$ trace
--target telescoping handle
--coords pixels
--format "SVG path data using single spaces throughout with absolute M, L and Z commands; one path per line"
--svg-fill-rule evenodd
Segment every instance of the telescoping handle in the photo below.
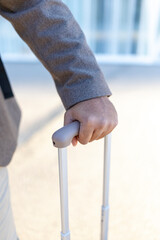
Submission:
M 58 148 L 59 170 L 59 177 L 60 191 L 61 213 L 61 223 L 62 227 L 61 236 L 61 240 L 70 240 L 69 220 L 68 201 L 68 192 L 67 159 L 67 151 L 66 147 L 69 146 L 73 138 L 79 134 L 80 123 L 77 121 L 74 122 L 56 131 L 52 136 L 53 145 Z M 101 235 L 100 239 L 103 240 L 108 240 L 108 233 L 109 213 L 109 205 L 108 201 L 109 197 L 109 182 L 110 162 L 110 158 L 111 140 L 111 136 L 109 133 L 104 139 L 104 159 L 103 182 L 103 197 L 101 213 Z
M 61 128 L 55 132 L 52 136 L 52 141 L 54 146 L 58 148 L 58 152 L 59 170 L 59 176 L 60 196 L 61 216 L 61 240 L 70 240 L 69 220 L 68 200 L 68 179 L 67 160 L 67 148 L 65 147 L 69 146 L 73 138 L 78 135 L 80 126 L 80 123 L 77 121 L 75 121 L 70 124 Z

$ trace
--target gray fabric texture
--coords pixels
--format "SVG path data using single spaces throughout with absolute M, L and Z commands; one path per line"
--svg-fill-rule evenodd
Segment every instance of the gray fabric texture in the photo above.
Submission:
M 10 162 L 14 152 L 16 148 L 18 135 L 19 126 L 21 114 L 20 110 L 14 97 L 6 99 L 5 100 L 2 92 L 0 87 L 0 166 L 7 166 Z
M 17 32 L 24 41 L 28 44 L 31 49 L 48 70 L 54 78 L 57 89 L 65 108 L 67 109 L 79 102 L 89 99 L 104 96 L 110 96 L 111 93 L 93 54 L 88 46 L 86 42 L 85 36 L 66 5 L 60 0 L 0 0 L 0 14 L 11 22 Z

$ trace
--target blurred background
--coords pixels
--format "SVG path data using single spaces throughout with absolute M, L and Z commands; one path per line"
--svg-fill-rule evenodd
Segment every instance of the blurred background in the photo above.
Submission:
M 155 61 L 159 60 L 160 54 L 160 0 L 155 0 L 153 2 L 146 0 L 129 0 L 131 1 L 123 0 L 87 0 L 87 2 L 83 0 L 64 0 L 83 29 L 86 35 L 88 42 L 92 49 L 96 54 L 109 55 L 131 55 L 139 57 L 146 57 Z M 1 26 L 0 53 L 12 53 L 29 55 L 30 52 L 26 45 L 19 39 L 11 26 L 3 19 L 1 19 L 0 28 Z
M 144 240 L 160 240 L 160 230 L 159 218 L 160 214 L 159 204 L 160 200 L 160 155 L 159 151 L 160 113 L 159 107 L 160 99 L 160 0 L 86 0 L 64 0 L 81 26 L 84 31 L 89 45 L 93 51 L 110 87 L 113 94 L 111 101 L 115 104 L 119 117 L 119 124 L 112 136 L 112 141 L 110 183 L 110 212 L 109 239 L 113 240 L 122 239 L 133 240 L 137 239 Z M 18 235 L 24 240 L 60 239 L 60 219 L 57 152 L 53 147 L 50 139 L 53 132 L 63 125 L 63 117 L 64 111 L 51 77 L 27 46 L 18 36 L 11 25 L 5 19 L 0 18 L 0 51 L 18 101 L 23 112 L 18 149 L 9 168 L 13 209 Z M 100 234 L 100 211 L 102 196 L 103 148 L 103 140 L 84 146 L 79 146 L 75 148 L 69 147 L 69 179 L 70 227 L 72 236 L 75 240 L 86 239 L 98 239 Z

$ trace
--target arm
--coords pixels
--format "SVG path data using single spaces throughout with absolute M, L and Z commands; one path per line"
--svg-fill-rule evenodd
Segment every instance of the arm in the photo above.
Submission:
M 92 53 L 87 44 L 83 33 L 67 7 L 63 4 L 61 0 L 0 0 L 0 14 L 11 22 L 17 32 L 24 41 L 28 44 L 31 49 L 49 71 L 53 77 L 59 94 L 66 109 L 75 108 L 78 103 L 86 104 L 86 100 L 99 98 L 105 96 L 110 96 L 111 93 Z
M 52 75 L 54 79 L 59 94 L 66 109 L 67 109 L 79 102 L 88 99 L 107 95 L 111 95 L 110 91 L 104 79 L 104 77 L 98 66 L 94 57 L 87 44 L 83 33 L 67 7 L 59 0 L 0 0 L 0 13 L 11 22 L 20 36 L 28 45 Z

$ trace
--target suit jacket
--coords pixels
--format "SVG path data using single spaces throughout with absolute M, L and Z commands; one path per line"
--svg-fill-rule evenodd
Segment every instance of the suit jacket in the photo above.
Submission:
M 60 0 L 0 0 L 0 15 L 10 21 L 19 35 L 24 40 L 39 59 L 52 75 L 56 85 L 59 94 L 66 109 L 68 109 L 77 103 L 86 100 L 102 96 L 110 96 L 111 93 L 93 54 L 88 46 L 84 35 L 78 24 L 65 4 Z

